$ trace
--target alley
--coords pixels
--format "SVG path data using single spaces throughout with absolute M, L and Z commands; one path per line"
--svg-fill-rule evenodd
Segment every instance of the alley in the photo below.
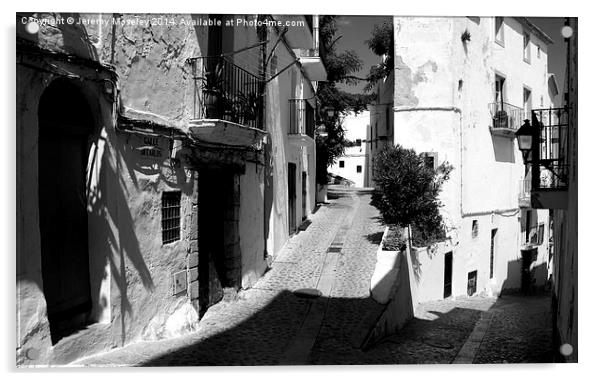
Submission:
M 330 200 L 310 217 L 312 222 L 307 229 L 292 237 L 273 263 L 270 270 L 251 289 L 240 292 L 235 299 L 225 300 L 210 308 L 202 319 L 196 332 L 177 339 L 137 343 L 103 354 L 82 359 L 72 365 L 81 366 L 256 365 L 452 363 L 485 313 L 492 314 L 488 329 L 471 358 L 475 362 L 502 362 L 545 361 L 551 342 L 549 297 L 506 297 L 499 299 L 481 297 L 450 299 L 420 305 L 415 318 L 400 333 L 386 338 L 365 351 L 359 347 L 384 307 L 370 298 L 370 280 L 375 266 L 377 249 L 384 229 L 378 219 L 378 212 L 370 204 L 370 193 L 340 189 L 329 194 Z

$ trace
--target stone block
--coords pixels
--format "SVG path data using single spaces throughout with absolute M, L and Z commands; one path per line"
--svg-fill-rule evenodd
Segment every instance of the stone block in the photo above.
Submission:
M 190 282 L 188 288 L 188 295 L 191 300 L 198 299 L 199 297 L 199 282 L 197 281 L 192 281 L 194 282 Z
M 192 253 L 198 253 L 199 249 L 198 242 L 198 240 L 194 239 L 189 242 L 189 252 Z
M 193 252 L 188 255 L 188 266 L 189 270 L 191 268 L 197 267 L 199 263 L 199 257 L 198 250 L 197 252 Z
M 188 278 L 189 282 L 192 282 L 198 280 L 199 270 L 198 272 L 198 267 L 193 267 L 195 268 L 190 268 L 188 274 Z

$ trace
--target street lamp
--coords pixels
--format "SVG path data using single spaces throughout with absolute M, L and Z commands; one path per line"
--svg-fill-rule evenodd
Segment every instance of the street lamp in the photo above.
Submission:
M 531 124 L 527 118 L 521 127 L 515 132 L 515 136 L 517 137 L 518 147 L 522 153 L 523 157 L 525 163 L 530 163 L 532 159 L 532 155 L 531 155 L 533 148 L 534 136 L 537 131 Z

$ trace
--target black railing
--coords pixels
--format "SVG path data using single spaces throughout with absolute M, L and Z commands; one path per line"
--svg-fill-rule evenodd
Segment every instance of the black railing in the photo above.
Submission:
M 532 111 L 531 120 L 532 124 L 539 132 L 535 142 L 536 151 L 533 151 L 533 189 L 560 189 L 568 187 L 568 156 L 567 152 L 568 146 L 568 109 L 562 108 L 553 109 L 540 109 Z
M 524 114 L 523 109 L 505 102 L 497 102 L 489 104 L 489 106 L 493 124 L 492 125 L 492 129 L 506 129 L 517 130 L 521 125 L 524 119 Z
M 304 134 L 314 139 L 315 121 L 315 112 L 309 101 L 305 99 L 289 99 L 290 111 L 290 117 L 289 134 Z
M 195 119 L 220 119 L 256 128 L 262 128 L 261 117 L 261 111 L 263 106 L 262 83 L 260 77 L 236 65 L 226 57 L 220 56 L 200 57 L 188 59 L 192 66 L 194 85 L 194 94 L 193 115 Z

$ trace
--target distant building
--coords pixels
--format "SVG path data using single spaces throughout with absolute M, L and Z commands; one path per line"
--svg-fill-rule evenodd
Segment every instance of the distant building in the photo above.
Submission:
M 367 160 L 366 147 L 367 133 L 370 122 L 370 111 L 364 111 L 356 115 L 350 114 L 345 116 L 342 123 L 345 133 L 345 138 L 355 145 L 345 149 L 344 155 L 338 158 L 336 163 L 328 168 L 328 172 L 336 176 L 339 176 L 352 182 L 352 186 L 362 188 L 366 186 L 367 182 L 367 173 L 366 168 Z
M 548 210 L 532 209 L 524 198 L 529 195 L 530 183 L 526 179 L 522 156 L 515 142 L 514 133 L 539 100 L 548 108 L 551 104 L 548 92 L 547 49 L 552 40 L 526 18 L 492 17 L 395 17 L 394 24 L 395 57 L 394 128 L 393 134 L 377 133 L 406 148 L 412 148 L 424 157 L 427 164 L 436 167 L 447 160 L 454 168 L 440 195 L 448 239 L 432 250 L 416 249 L 415 269 L 420 275 L 419 301 L 479 293 L 496 294 L 510 290 L 528 290 L 546 285 L 548 278 Z

